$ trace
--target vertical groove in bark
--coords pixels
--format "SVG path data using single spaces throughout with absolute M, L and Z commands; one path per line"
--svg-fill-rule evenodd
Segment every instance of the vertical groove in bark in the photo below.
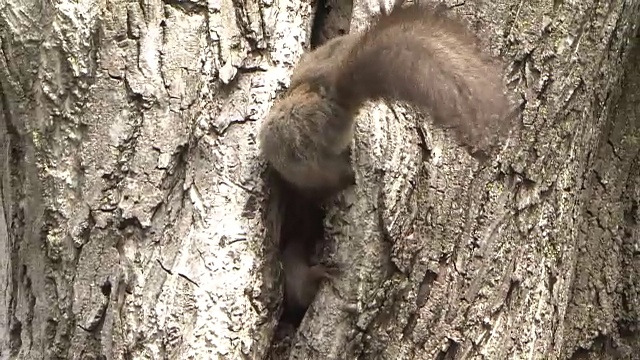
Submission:
M 75 269 L 75 254 L 64 231 L 74 193 L 66 191 L 70 188 L 53 180 L 74 174 L 74 163 L 67 162 L 81 136 L 72 136 L 72 141 L 66 141 L 66 134 L 81 135 L 74 130 L 72 111 L 86 94 L 85 71 L 93 51 L 84 36 L 91 35 L 90 29 L 84 33 L 75 26 L 90 26 L 91 22 L 70 24 L 73 20 L 64 16 L 54 20 L 55 12 L 50 2 L 7 2 L 0 13 L 2 52 L 1 76 L 4 139 L 10 148 L 8 165 L 3 171 L 3 203 L 10 226 L 5 245 L 9 249 L 10 261 L 4 269 L 12 279 L 11 286 L 6 286 L 5 301 L 9 302 L 9 338 L 2 339 L 2 352 L 9 351 L 20 358 L 68 359 L 70 336 L 75 326 L 75 320 L 70 310 L 74 296 L 72 285 Z M 69 28 L 69 32 L 60 31 L 53 23 Z
M 0 82 L 0 104 L 2 111 L 0 116 L 2 120 L 0 128 L 0 167 L 2 171 L 0 177 L 0 241 L 2 248 L 0 252 L 0 284 L 5 291 L 5 295 L 2 299 L 3 311 L 0 315 L 0 323 L 2 327 L 4 337 L 0 341 L 0 352 L 17 356 L 22 346 L 22 328 L 31 324 L 26 321 L 17 317 L 18 301 L 12 296 L 7 296 L 6 293 L 17 294 L 21 289 L 24 294 L 30 294 L 30 289 L 22 287 L 20 280 L 25 275 L 20 266 L 19 249 L 15 244 L 24 238 L 25 227 L 25 219 L 24 208 L 17 204 L 24 203 L 25 198 L 21 184 L 25 184 L 24 147 L 21 143 L 21 136 L 14 124 L 16 111 L 12 106 L 16 101 L 15 95 L 8 91 L 8 84 Z M 9 69 L 3 57 L 0 68 L 3 78 L 8 79 Z
M 576 266 L 576 276 L 567 313 L 566 320 L 564 357 L 575 359 L 630 359 L 637 355 L 640 348 L 640 337 L 638 337 L 640 313 L 638 247 L 639 232 L 638 217 L 640 150 L 640 97 L 637 90 L 640 86 L 640 48 L 637 38 L 630 37 L 632 46 L 629 50 L 625 76 L 620 85 L 611 95 L 607 105 L 610 111 L 601 135 L 598 148 L 591 158 L 590 171 L 585 174 L 585 183 L 582 198 L 584 205 L 583 222 L 579 224 L 580 235 Z

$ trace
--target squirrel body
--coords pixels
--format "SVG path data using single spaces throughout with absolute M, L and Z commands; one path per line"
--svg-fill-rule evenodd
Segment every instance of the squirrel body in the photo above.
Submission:
M 336 269 L 320 264 L 312 264 L 308 263 L 309 255 L 305 242 L 300 242 L 292 241 L 286 245 L 283 251 L 282 259 L 285 276 L 285 290 L 286 308 L 291 312 L 298 315 L 304 314 L 304 312 L 314 299 L 322 280 L 333 280 L 333 273 Z
M 487 154 L 505 134 L 510 125 L 506 118 L 509 105 L 498 64 L 480 50 L 475 36 L 468 32 L 463 24 L 433 4 L 416 4 L 406 7 L 397 7 L 387 14 L 381 14 L 365 32 L 343 35 L 304 55 L 292 74 L 290 87 L 281 99 L 275 103 L 264 121 L 259 133 L 259 141 L 262 153 L 273 168 L 287 181 L 304 192 L 335 192 L 355 182 L 349 158 L 349 150 L 353 134 L 354 117 L 365 101 L 383 99 L 391 101 L 404 101 L 430 113 L 436 124 L 453 130 L 458 141 L 472 153 Z
M 314 78 L 329 78 L 335 74 L 336 70 L 336 64 L 344 60 L 355 43 L 361 38 L 362 34 L 357 33 L 353 33 L 336 37 L 329 40 L 321 46 L 313 50 L 302 55 L 300 60 L 296 66 L 290 81 L 290 88 L 294 88 L 300 84 L 312 82 Z

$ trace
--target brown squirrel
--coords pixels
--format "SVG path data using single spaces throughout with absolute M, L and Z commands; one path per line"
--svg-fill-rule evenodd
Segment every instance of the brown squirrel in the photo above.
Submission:
M 267 208 L 265 221 L 271 236 L 276 239 L 281 252 L 281 260 L 284 272 L 285 288 L 284 317 L 291 323 L 299 323 L 316 294 L 322 279 L 333 280 L 338 271 L 336 267 L 322 265 L 315 261 L 320 249 L 318 248 L 324 235 L 324 210 L 317 202 L 303 196 L 292 196 L 294 192 L 293 185 L 286 182 L 278 176 L 273 171 L 269 171 L 269 175 L 276 175 L 269 183 L 275 185 L 271 191 Z
M 322 280 L 333 280 L 333 275 L 338 269 L 320 264 L 309 264 L 308 260 L 310 256 L 308 244 L 301 241 L 290 241 L 284 248 L 282 256 L 283 267 L 285 275 L 285 296 L 287 310 L 294 316 L 301 317 L 314 299 Z
M 396 7 L 386 14 L 381 14 L 367 30 L 358 34 L 348 34 L 334 39 L 315 50 L 304 55 L 294 71 L 289 89 L 283 97 L 275 103 L 260 129 L 259 140 L 262 153 L 273 168 L 286 180 L 304 192 L 332 193 L 356 182 L 349 158 L 349 149 L 353 134 L 354 117 L 364 102 L 370 99 L 401 100 L 429 111 L 436 124 L 454 130 L 457 140 L 473 155 L 487 155 L 510 127 L 507 117 L 509 107 L 499 65 L 479 49 L 475 36 L 469 32 L 461 22 L 434 4 L 415 4 L 405 7 Z

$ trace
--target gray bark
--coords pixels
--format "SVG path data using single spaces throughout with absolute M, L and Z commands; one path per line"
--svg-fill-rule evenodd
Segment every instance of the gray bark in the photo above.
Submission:
M 416 126 L 425 134 L 427 152 L 420 147 L 421 138 L 403 113 L 383 116 L 371 111 L 362 115 L 356 136 L 354 162 L 359 184 L 328 217 L 334 219 L 330 258 L 344 267 L 344 274 L 333 287 L 325 287 L 300 328 L 300 346 L 292 352 L 299 359 L 379 358 L 390 359 L 464 359 L 473 358 L 596 359 L 633 358 L 638 352 L 637 250 L 638 246 L 638 138 L 637 103 L 626 96 L 636 96 L 632 82 L 638 72 L 636 37 L 639 7 L 637 2 L 588 2 L 571 3 L 466 3 L 460 8 L 491 48 L 507 59 L 509 85 L 525 100 L 520 133 L 488 168 L 480 168 L 429 122 L 419 121 Z M 354 315 L 338 310 L 347 304 L 357 309 Z M 595 174 L 606 163 L 604 182 Z M 629 104 L 620 112 L 620 104 Z
M 254 135 L 257 124 L 276 89 L 278 79 L 287 77 L 282 67 L 269 70 L 268 58 L 280 64 L 291 62 L 302 50 L 298 40 L 305 30 L 292 30 L 311 9 L 304 3 L 287 8 L 300 14 L 298 19 L 287 12 L 286 4 L 242 3 L 233 3 L 112 1 L 107 3 L 63 1 L 26 3 L 20 0 L 3 2 L 1 8 L 2 134 L 3 159 L 2 200 L 9 236 L 2 239 L 7 255 L 2 273 L 6 304 L 0 352 L 22 359 L 108 359 L 219 358 L 257 357 L 268 348 L 280 288 L 273 278 L 276 258 L 268 253 L 261 225 L 261 178 Z M 277 45 L 287 45 L 288 51 L 274 51 Z
M 282 298 L 282 285 L 275 243 L 264 229 L 266 186 L 254 134 L 309 41 L 313 9 L 305 2 L 95 2 L 3 0 L 0 4 L 0 197 L 0 285 L 5 289 L 0 316 L 0 356 L 18 359 L 259 359 L 271 352 Z M 522 126 L 490 166 L 481 167 L 428 119 L 397 104 L 371 104 L 360 114 L 352 156 L 358 184 L 336 198 L 327 214 L 326 259 L 342 270 L 336 282 L 323 286 L 293 340 L 292 359 L 466 359 L 470 358 L 595 359 L 631 358 L 640 351 L 639 318 L 640 127 L 639 123 L 640 49 L 637 43 L 640 3 L 631 0 L 607 2 L 465 2 L 457 7 L 492 52 L 506 59 L 510 89 L 525 101 Z M 356 2 L 350 31 L 362 29 L 376 5 Z

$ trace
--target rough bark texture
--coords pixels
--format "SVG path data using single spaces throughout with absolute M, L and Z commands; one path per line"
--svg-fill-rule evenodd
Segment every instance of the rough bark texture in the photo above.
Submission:
M 292 353 L 295 359 L 381 358 L 394 359 L 533 358 L 537 359 L 598 358 L 632 358 L 638 351 L 637 238 L 638 207 L 637 203 L 638 125 L 634 110 L 620 110 L 619 104 L 638 104 L 625 99 L 620 80 L 626 67 L 629 80 L 638 72 L 637 64 L 627 63 L 636 44 L 638 2 L 574 2 L 466 3 L 459 7 L 488 43 L 508 61 L 508 82 L 524 100 L 521 133 L 489 168 L 480 168 L 427 122 L 418 121 L 418 133 L 402 113 L 384 117 L 373 111 L 361 115 L 353 158 L 359 186 L 347 193 L 329 217 L 334 232 L 329 231 L 329 259 L 343 266 L 344 274 L 334 286 L 325 287 L 300 328 L 299 345 Z M 603 187 L 594 172 L 606 163 L 607 186 Z M 346 305 L 356 306 L 356 314 L 339 310 Z M 612 140 L 608 138 L 611 127 L 619 135 Z
M 301 40 L 308 37 L 302 24 L 312 11 L 307 3 L 163 1 L 14 1 L 0 5 L 2 117 L 2 183 L 3 225 L 8 227 L 8 236 L 2 236 L 3 251 L 2 284 L 5 289 L 0 348 L 3 357 L 10 354 L 22 359 L 114 359 L 259 358 L 268 348 L 281 295 L 275 253 L 266 242 L 262 226 L 262 164 L 256 161 L 255 121 L 262 118 L 279 84 L 288 78 L 286 70 L 302 52 Z
M 575 277 L 567 311 L 564 335 L 566 343 L 561 355 L 575 359 L 601 359 L 638 358 L 640 353 L 640 94 L 640 43 L 636 34 L 628 54 L 629 61 L 620 87 L 614 88 L 610 96 L 609 117 L 604 120 L 600 129 L 597 149 L 589 155 L 588 170 L 582 176 L 583 186 L 579 201 L 583 206 L 577 229 Z
M 259 359 L 268 354 L 278 321 L 282 287 L 275 242 L 264 229 L 265 189 L 255 138 L 257 127 L 311 37 L 312 7 L 305 2 L 181 1 L 41 1 L 6 0 L 0 8 L 0 245 L 0 285 L 5 289 L 0 316 L 0 357 L 28 359 Z M 298 330 L 290 357 L 304 359 L 467 359 L 471 358 L 594 359 L 630 358 L 640 352 L 640 206 L 640 124 L 640 48 L 638 44 L 639 1 L 584 1 L 465 2 L 457 7 L 494 53 L 506 59 L 510 88 L 524 100 L 521 130 L 492 164 L 482 168 L 429 120 L 397 105 L 372 104 L 360 116 L 353 153 L 358 185 L 335 199 L 326 216 L 326 260 L 342 267 L 337 282 L 322 288 Z M 350 31 L 361 30 L 377 3 L 356 2 Z M 331 19 L 334 32 L 319 33 L 318 43 L 349 26 Z

